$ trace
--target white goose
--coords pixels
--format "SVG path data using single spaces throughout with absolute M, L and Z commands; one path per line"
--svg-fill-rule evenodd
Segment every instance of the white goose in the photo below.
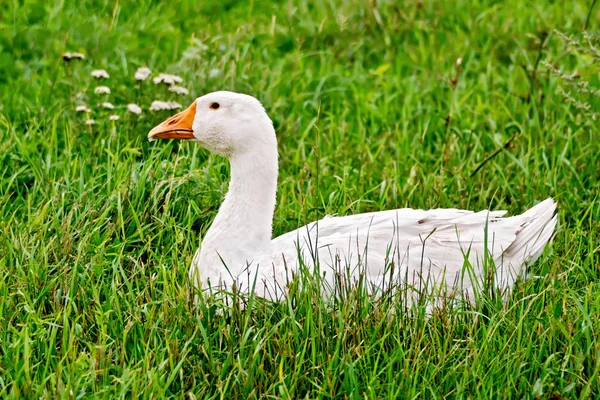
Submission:
M 537 259 L 552 236 L 557 220 L 555 202 L 549 198 L 519 216 L 502 218 L 506 211 L 476 212 L 453 209 L 416 210 L 400 209 L 339 217 L 328 217 L 272 239 L 272 222 L 276 200 L 278 165 L 277 141 L 272 122 L 259 101 L 249 95 L 220 91 L 197 98 L 189 108 L 163 122 L 149 132 L 148 139 L 181 139 L 195 141 L 210 151 L 228 159 L 231 167 L 229 190 L 190 267 L 190 276 L 195 285 L 203 289 L 231 289 L 234 285 L 241 293 L 251 293 L 273 300 L 279 300 L 285 296 L 291 276 L 303 265 L 310 270 L 317 267 L 324 284 L 332 290 L 360 279 L 376 295 L 390 287 L 415 287 L 421 289 L 440 289 L 445 293 L 457 290 L 472 298 L 477 282 L 493 276 L 493 285 L 505 293 L 509 292 L 518 276 L 524 273 L 526 267 Z M 485 265 L 493 265 L 495 274 L 491 275 Z

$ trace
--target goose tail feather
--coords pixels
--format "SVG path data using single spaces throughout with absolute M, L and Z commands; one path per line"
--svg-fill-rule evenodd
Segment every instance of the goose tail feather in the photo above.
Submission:
M 504 258 L 510 259 L 512 265 L 521 265 L 524 267 L 530 265 L 538 259 L 546 245 L 552 240 L 557 222 L 557 205 L 552 198 L 548 198 L 525 212 L 519 216 L 513 217 L 521 220 L 519 229 L 516 234 L 514 242 L 508 247 L 504 253 Z

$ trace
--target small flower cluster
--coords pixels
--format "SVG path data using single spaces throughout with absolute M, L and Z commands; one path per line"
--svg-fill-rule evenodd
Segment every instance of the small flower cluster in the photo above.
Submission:
M 144 111 L 138 104 L 130 103 L 125 106 L 116 105 L 109 101 L 109 95 L 111 95 L 111 87 L 102 84 L 93 87 L 93 96 L 97 96 L 96 108 L 91 107 L 84 103 L 79 103 L 75 108 L 75 112 L 85 114 L 84 123 L 91 127 L 96 124 L 96 120 L 92 118 L 92 113 L 98 112 L 94 109 L 110 111 L 114 111 L 119 108 L 124 107 L 130 115 L 141 115 Z M 144 66 L 137 69 L 134 74 L 133 78 L 141 84 L 145 81 L 151 79 L 156 86 L 162 84 L 166 86 L 169 92 L 178 95 L 189 96 L 189 90 L 181 85 L 184 80 L 179 76 L 166 73 L 160 73 L 152 78 L 152 72 L 149 68 Z M 173 101 L 168 101 L 154 100 L 148 108 L 151 111 L 175 110 L 183 108 L 180 103 Z M 91 71 L 90 76 L 96 80 L 101 81 L 108 81 L 111 75 L 104 69 L 95 69 Z M 81 60 L 86 57 L 80 53 L 67 52 L 61 56 L 67 62 L 73 59 Z M 107 113 L 105 118 L 114 122 L 120 120 L 121 116 L 115 113 L 109 114 Z M 86 95 L 81 94 L 76 97 L 80 99 Z
M 136 71 L 134 75 L 134 78 L 139 81 L 144 81 L 149 77 L 151 76 L 151 71 L 149 68 L 145 67 L 141 67 L 136 70 Z
M 80 105 L 76 107 L 76 112 L 81 112 L 90 113 L 91 111 L 92 110 L 85 105 Z
M 109 75 L 106 70 L 100 69 L 102 70 L 94 70 L 91 72 L 91 76 L 97 79 L 108 79 L 109 77 Z
M 99 86 L 94 89 L 95 94 L 109 94 L 111 93 L 110 88 L 109 88 L 106 86 Z
M 137 104 L 131 103 L 127 105 L 127 107 L 128 111 L 138 115 L 142 113 L 142 110 Z
M 85 105 L 80 105 L 76 107 L 76 112 L 85 112 L 88 116 L 88 119 L 85 122 L 86 125 L 91 126 L 95 124 L 95 120 L 90 118 L 89 119 L 89 115 L 92 110 Z M 101 69 L 97 70 L 93 70 L 91 73 L 91 76 L 96 79 L 109 79 L 109 75 L 106 70 Z M 98 86 L 94 88 L 94 93 L 97 95 L 107 95 L 111 93 L 110 87 L 104 86 Z M 107 101 L 103 101 L 100 105 L 103 109 L 114 110 L 115 106 L 111 103 Z M 113 121 L 118 121 L 120 118 L 120 116 L 116 114 L 112 114 L 108 116 L 108 120 Z
M 158 84 L 163 83 L 169 85 L 173 85 L 177 83 L 182 83 L 183 79 L 180 77 L 176 75 L 167 74 L 163 73 L 160 73 L 157 77 L 153 78 L 153 83 Z
M 182 83 L 183 79 L 176 75 L 163 73 L 159 73 L 159 75 L 153 78 L 153 82 L 158 85 L 162 83 L 168 86 L 168 90 L 179 95 L 188 95 L 189 91 L 184 87 L 177 85 Z
M 174 85 L 172 86 L 170 86 L 168 90 L 177 94 L 184 95 L 188 95 L 189 93 L 189 91 L 185 88 L 180 86 Z
M 176 102 L 175 102 L 153 101 L 150 107 L 151 112 L 152 111 L 171 110 L 179 109 L 182 108 L 182 105 Z
M 85 58 L 84 54 L 76 52 L 66 52 L 62 54 L 62 59 L 67 62 L 69 62 L 72 60 L 82 60 Z

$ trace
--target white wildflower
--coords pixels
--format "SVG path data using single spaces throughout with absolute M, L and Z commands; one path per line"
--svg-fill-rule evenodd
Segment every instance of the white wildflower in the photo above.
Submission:
M 63 60 L 68 62 L 69 61 L 72 59 L 84 59 L 85 57 L 83 54 L 75 52 L 66 52 L 62 54 L 62 56 Z
M 152 111 L 171 110 L 182 108 L 181 104 L 175 102 L 153 101 L 150 107 L 151 112 Z
M 212 78 L 213 78 L 219 75 L 220 71 L 217 69 L 211 69 L 209 72 L 209 77 Z
M 226 50 L 226 46 L 225 44 L 221 44 L 220 43 L 219 48 L 221 51 L 225 51 Z
M 109 75 L 106 70 L 100 69 L 102 70 L 94 70 L 91 72 L 91 76 L 97 79 L 103 78 L 104 79 L 108 79 L 109 77 Z
M 94 91 L 97 94 L 109 94 L 111 93 L 110 89 L 106 86 L 99 86 L 95 88 Z
M 152 111 L 156 111 L 167 110 L 169 109 L 169 106 L 167 102 L 159 101 L 153 101 L 150 107 L 151 112 Z
M 159 76 L 154 78 L 153 81 L 156 84 L 164 83 L 168 85 L 172 85 L 176 83 L 182 83 L 183 79 L 180 77 L 175 75 L 160 73 Z
M 95 124 L 95 120 L 91 119 L 89 119 L 85 121 L 85 124 L 88 125 L 93 125 Z
M 137 69 L 134 76 L 136 80 L 140 81 L 144 81 L 145 80 L 151 75 L 151 71 L 149 68 L 145 67 L 141 67 Z
M 88 113 L 92 111 L 85 105 L 80 105 L 76 107 L 75 111 L 78 112 L 83 112 Z
M 114 114 L 109 116 L 109 120 L 114 121 L 116 121 L 120 119 L 121 118 L 117 115 Z
M 129 111 L 135 114 L 141 114 L 142 110 L 137 104 L 131 103 L 127 105 L 128 111 Z
M 113 104 L 109 102 L 104 102 L 103 104 L 102 102 L 102 107 L 109 109 L 111 109 L 111 110 L 115 108 Z
M 174 85 L 172 86 L 170 86 L 168 90 L 175 93 L 182 95 L 188 95 L 189 93 L 189 91 L 185 88 L 180 86 Z

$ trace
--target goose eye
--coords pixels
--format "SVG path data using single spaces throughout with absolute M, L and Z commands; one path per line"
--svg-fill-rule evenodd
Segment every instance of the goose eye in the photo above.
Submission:
M 214 110 L 218 109 L 220 108 L 220 104 L 216 102 L 214 102 L 210 104 L 210 108 Z

